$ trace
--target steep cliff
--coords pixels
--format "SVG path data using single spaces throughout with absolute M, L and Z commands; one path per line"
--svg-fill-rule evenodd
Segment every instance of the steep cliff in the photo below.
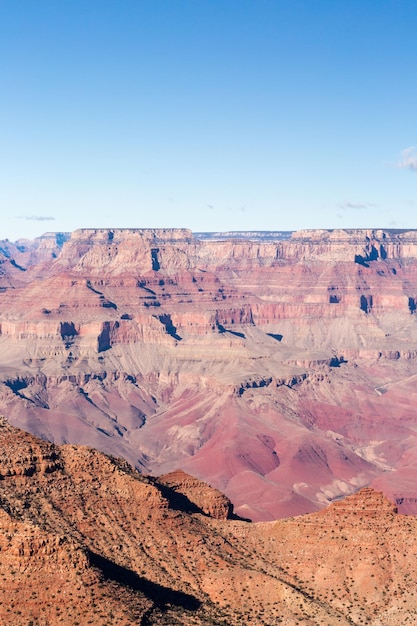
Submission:
M 389 230 L 301 231 L 290 236 L 281 233 L 196 237 L 187 229 L 88 229 L 57 237 L 49 235 L 32 246 L 3 246 L 0 310 L 0 408 L 13 423 L 57 443 L 91 444 L 106 453 L 121 455 L 143 471 L 165 475 L 179 468 L 208 481 L 231 498 L 239 515 L 257 520 L 318 510 L 336 497 L 374 482 L 409 512 L 417 511 L 416 498 L 410 472 L 417 454 L 412 390 L 417 372 L 417 231 Z

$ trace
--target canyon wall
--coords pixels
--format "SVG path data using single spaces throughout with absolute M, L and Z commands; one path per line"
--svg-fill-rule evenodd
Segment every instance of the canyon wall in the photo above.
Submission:
M 196 236 L 186 229 L 81 229 L 69 235 L 47 236 L 36 242 L 17 245 L 3 242 L 0 248 L 0 409 L 13 423 L 54 442 L 88 444 L 126 459 L 145 473 L 167 474 L 182 469 L 220 489 L 232 500 L 239 515 L 258 520 L 314 511 L 364 485 L 375 484 L 412 513 L 417 499 L 410 473 L 417 459 L 413 391 L 417 373 L 417 231 L 392 230 L 301 231 L 290 235 L 281 233 Z

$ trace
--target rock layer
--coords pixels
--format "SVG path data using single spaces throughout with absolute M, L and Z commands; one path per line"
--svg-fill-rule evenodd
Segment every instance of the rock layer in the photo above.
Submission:
M 280 233 L 196 237 L 187 229 L 76 230 L 72 235 L 47 236 L 34 243 L 0 245 L 0 409 L 14 423 L 56 443 L 89 444 L 107 453 L 124 457 L 143 472 L 166 474 L 181 468 L 226 493 L 242 517 L 261 520 L 314 511 L 364 485 L 375 484 L 397 502 L 401 511 L 417 512 L 413 474 L 417 456 L 413 394 L 417 371 L 417 232 L 397 230 L 302 231 L 291 235 Z

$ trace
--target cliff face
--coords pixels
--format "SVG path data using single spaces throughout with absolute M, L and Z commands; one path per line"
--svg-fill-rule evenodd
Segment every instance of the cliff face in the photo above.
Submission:
M 0 419 L 1 476 L 0 527 L 0 622 L 13 626 L 32 623 L 41 626 L 89 624 L 201 625 L 214 624 L 272 626 L 280 622 L 335 625 L 384 624 L 399 626 L 413 621 L 417 606 L 416 589 L 417 519 L 396 514 L 395 506 L 373 489 L 364 489 L 321 512 L 286 520 L 254 524 L 230 518 L 230 502 L 216 490 L 179 470 L 161 479 L 142 476 L 121 459 L 105 456 L 91 448 L 53 445 L 16 429 Z
M 88 444 L 125 458 L 143 471 L 164 475 L 180 468 L 208 481 L 228 495 L 240 515 L 257 520 L 313 511 L 363 485 L 376 484 L 409 512 L 417 511 L 414 485 L 409 475 L 417 454 L 413 397 L 417 363 L 417 232 L 393 230 L 308 231 L 264 236 L 196 237 L 186 229 L 77 230 L 70 236 L 47 236 L 32 244 L 2 245 L 0 263 L 0 408 L 12 422 L 56 443 Z

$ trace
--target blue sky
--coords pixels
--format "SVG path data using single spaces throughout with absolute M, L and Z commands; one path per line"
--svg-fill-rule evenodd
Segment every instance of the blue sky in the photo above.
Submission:
M 195 231 L 228 230 L 292 230 L 306 228 L 378 227 L 417 228 L 417 14 L 416 0 L 0 0 L 0 238 L 36 237 L 47 231 L 69 231 L 86 227 L 188 227 Z

